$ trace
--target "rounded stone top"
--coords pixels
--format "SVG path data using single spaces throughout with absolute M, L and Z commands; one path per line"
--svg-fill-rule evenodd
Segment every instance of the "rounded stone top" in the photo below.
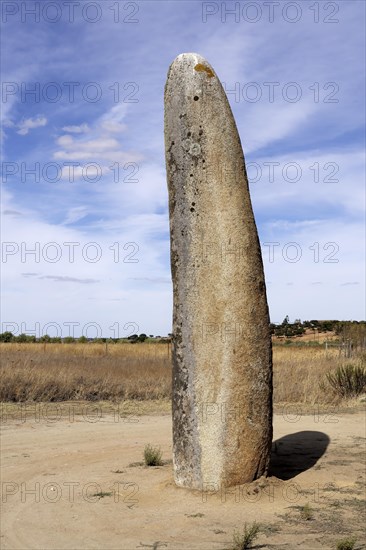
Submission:
M 216 75 L 212 67 L 209 63 L 204 57 L 197 53 L 191 52 L 187 53 L 182 53 L 177 56 L 171 64 L 169 69 L 168 76 L 173 72 L 180 72 L 184 71 L 185 75 L 191 74 L 194 75 L 201 74 L 209 78 L 216 77 Z
M 198 62 L 205 62 L 207 63 L 206 59 L 201 55 L 199 53 L 193 52 L 183 52 L 177 56 L 173 62 L 173 63 L 183 61 L 190 61 L 192 60 Z

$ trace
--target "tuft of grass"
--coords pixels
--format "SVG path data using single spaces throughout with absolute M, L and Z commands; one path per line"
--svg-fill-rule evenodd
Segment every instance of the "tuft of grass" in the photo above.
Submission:
M 150 444 L 145 445 L 144 454 L 144 462 L 146 466 L 161 466 L 163 465 L 162 456 L 162 452 L 160 448 L 161 447 L 154 447 Z
M 365 391 L 366 387 L 366 367 L 362 364 L 345 364 L 347 365 L 337 367 L 335 371 L 326 373 L 326 378 L 334 393 L 343 398 L 356 397 Z
M 102 492 L 98 492 L 92 495 L 92 497 L 99 497 L 99 499 L 109 496 L 112 496 L 113 493 L 111 492 L 106 492 L 100 491 Z
M 355 547 L 356 542 L 356 538 L 352 537 L 348 537 L 337 542 L 336 549 L 337 550 L 353 550 Z
M 233 546 L 232 550 L 245 550 L 251 548 L 253 542 L 257 539 L 260 529 L 260 525 L 256 522 L 249 525 L 245 524 L 244 529 L 241 533 L 236 531 L 233 536 Z
M 306 503 L 306 504 L 300 507 L 300 512 L 301 518 L 307 521 L 309 521 L 313 519 L 314 517 L 314 512 L 312 508 L 309 503 Z

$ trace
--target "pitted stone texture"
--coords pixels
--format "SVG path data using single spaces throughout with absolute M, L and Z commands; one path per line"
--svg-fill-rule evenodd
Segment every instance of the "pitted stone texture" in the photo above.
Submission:
M 197 53 L 180 54 L 170 66 L 165 91 L 165 138 L 170 217 L 171 258 L 174 298 L 173 323 L 173 457 L 175 481 L 178 485 L 199 489 L 216 489 L 221 485 L 228 486 L 252 481 L 267 472 L 272 438 L 272 356 L 268 309 L 261 253 L 249 192 L 242 147 L 233 116 L 223 88 L 212 67 Z

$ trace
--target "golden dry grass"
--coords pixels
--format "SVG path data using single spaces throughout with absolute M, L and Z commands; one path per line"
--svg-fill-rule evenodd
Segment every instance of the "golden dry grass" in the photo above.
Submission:
M 1 360 L 1 374 L 0 401 L 22 401 L 115 400 L 135 399 L 139 400 L 168 398 L 171 392 L 171 368 L 167 344 L 137 344 L 109 345 L 107 351 L 104 344 L 0 344 Z
M 1 363 L 0 402 L 24 402 L 28 401 L 45 402 L 68 401 L 72 400 L 84 401 L 162 400 L 171 398 L 171 374 L 170 345 L 153 343 L 135 344 L 109 344 L 107 348 L 104 344 L 4 344 L 0 345 Z M 274 404 L 285 403 L 322 404 L 337 402 L 331 392 L 323 387 L 326 372 L 334 369 L 345 361 L 339 357 L 338 349 L 331 348 L 326 352 L 324 347 L 287 346 L 280 345 L 273 348 L 274 366 Z
M 325 373 L 331 370 L 335 370 L 338 365 L 343 364 L 344 358 L 339 358 L 339 352 L 337 348 L 332 348 L 326 351 L 324 347 L 286 346 L 280 346 L 273 347 L 273 367 L 274 403 L 293 403 L 316 404 L 336 402 L 337 398 L 324 388 L 323 383 L 326 387 L 325 377 Z

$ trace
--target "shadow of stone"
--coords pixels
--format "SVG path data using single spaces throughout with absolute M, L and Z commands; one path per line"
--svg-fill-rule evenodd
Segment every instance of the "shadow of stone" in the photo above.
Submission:
M 330 438 L 325 433 L 316 431 L 302 431 L 287 435 L 273 442 L 269 472 L 268 476 L 274 476 L 282 480 L 288 480 L 313 467 L 325 452 L 330 442 Z

